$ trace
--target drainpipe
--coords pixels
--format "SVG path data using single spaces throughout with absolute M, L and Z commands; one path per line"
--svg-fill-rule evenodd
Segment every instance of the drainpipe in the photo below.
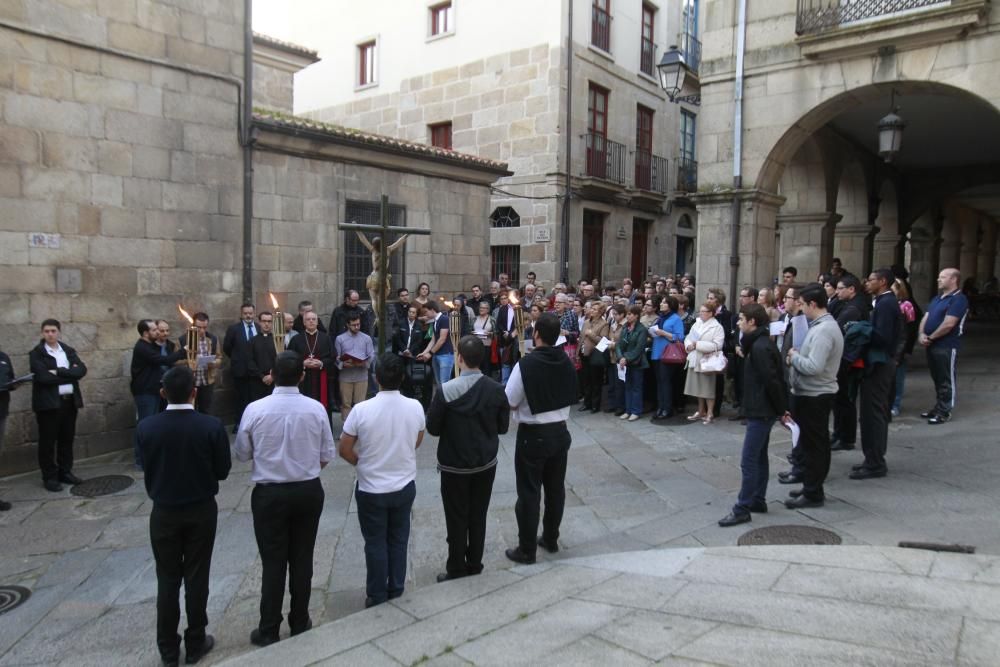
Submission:
M 252 220 L 253 216 L 253 183 L 252 114 L 253 46 L 252 17 L 252 0 L 244 0 L 244 75 L 242 124 L 240 140 L 243 154 L 243 258 L 242 285 L 244 301 L 253 301 L 253 280 L 252 276 L 253 262 Z
M 730 299 L 734 299 L 737 289 L 737 274 L 740 263 L 739 252 L 739 241 L 741 218 L 741 203 L 738 192 L 742 187 L 742 116 L 746 13 L 747 0 L 739 0 L 738 16 L 733 128 L 733 194 L 731 215 L 732 221 L 732 230 L 730 264 L 731 270 L 729 288 Z
M 565 151 L 566 155 L 565 186 L 561 224 L 560 241 L 560 281 L 569 284 L 568 264 L 569 260 L 569 232 L 571 211 L 570 207 L 571 197 L 572 122 L 573 40 L 573 5 L 576 0 L 569 0 L 568 7 L 567 67 L 566 118 L 564 130 L 566 142 Z

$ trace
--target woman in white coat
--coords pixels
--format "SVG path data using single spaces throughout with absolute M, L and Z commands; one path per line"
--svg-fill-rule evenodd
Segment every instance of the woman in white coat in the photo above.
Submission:
M 684 393 L 698 399 L 698 411 L 686 418 L 690 421 L 702 420 L 704 424 L 712 423 L 715 400 L 716 372 L 707 372 L 702 369 L 702 364 L 705 359 L 719 353 L 723 349 L 725 333 L 720 323 L 715 319 L 712 307 L 706 303 L 701 306 L 696 320 L 689 335 L 685 337 L 685 348 L 688 353 L 686 368 L 688 370 Z

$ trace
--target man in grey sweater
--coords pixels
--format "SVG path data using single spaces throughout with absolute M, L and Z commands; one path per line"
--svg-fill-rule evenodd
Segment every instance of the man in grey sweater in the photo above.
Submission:
M 844 345 L 843 335 L 836 321 L 827 311 L 827 293 L 819 283 L 811 283 L 799 292 L 798 304 L 809 322 L 809 329 L 800 351 L 791 347 L 785 359 L 790 368 L 789 374 L 792 396 L 791 413 L 785 414 L 798 424 L 800 432 L 797 448 L 802 467 L 801 475 L 790 473 L 783 476 L 783 483 L 802 483 L 802 490 L 793 490 L 785 504 L 790 509 L 823 506 L 825 498 L 823 484 L 829 471 L 831 456 L 829 433 L 829 418 L 834 397 L 838 387 L 837 376 Z

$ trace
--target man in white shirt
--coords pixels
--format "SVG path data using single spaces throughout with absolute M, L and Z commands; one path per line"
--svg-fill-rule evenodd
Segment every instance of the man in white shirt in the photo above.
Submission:
M 404 375 L 404 362 L 398 355 L 388 352 L 379 357 L 376 367 L 376 378 L 380 391 L 374 397 L 355 406 L 344 425 L 339 447 L 339 455 L 357 468 L 356 498 L 359 522 L 364 539 L 367 574 L 365 607 L 370 607 L 401 596 L 404 590 L 407 548 L 410 529 L 410 513 L 415 496 L 416 450 L 421 444 L 425 427 L 424 410 L 418 401 L 403 396 L 399 391 Z
M 308 613 L 313 567 L 313 552 L 324 499 L 324 492 L 319 477 L 320 471 L 335 458 L 334 442 L 326 411 L 321 403 L 300 393 L 298 386 L 304 375 L 303 358 L 294 351 L 278 354 L 272 370 L 275 387 L 273 394 L 247 405 L 232 452 L 239 461 L 253 460 L 252 480 L 255 484 L 251 499 L 255 534 L 263 566 L 259 625 L 251 634 L 251 642 L 260 647 L 279 641 L 286 570 L 290 577 L 289 588 L 291 600 L 288 620 L 292 636 L 310 630 L 312 624 Z
M 51 492 L 62 491 L 62 483 L 74 485 L 83 482 L 72 471 L 74 461 L 73 446 L 78 410 L 84 406 L 78 382 L 88 373 L 86 367 L 73 348 L 60 342 L 61 323 L 54 319 L 46 319 L 41 326 L 42 341 L 29 353 L 30 370 L 33 374 L 32 391 L 32 409 L 35 413 L 38 425 L 38 458 L 45 489 Z
M 565 503 L 565 477 L 571 437 L 566 425 L 571 406 L 576 403 L 577 393 L 576 371 L 568 357 L 561 348 L 553 347 L 560 333 L 560 321 L 554 314 L 546 313 L 539 317 L 533 328 L 534 347 L 531 353 L 522 358 L 513 369 L 506 385 L 506 393 L 514 421 L 518 426 L 514 461 L 517 493 L 515 511 L 518 524 L 519 547 L 506 550 L 505 555 L 512 561 L 528 564 L 535 562 L 536 546 L 541 546 L 552 554 L 558 551 L 558 536 Z M 542 488 L 546 496 L 542 535 L 537 538 Z

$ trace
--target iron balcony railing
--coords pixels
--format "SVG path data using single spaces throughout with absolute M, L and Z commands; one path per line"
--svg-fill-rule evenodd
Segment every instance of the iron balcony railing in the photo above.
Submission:
M 610 14 L 602 8 L 596 5 L 592 5 L 592 21 L 591 44 L 596 47 L 606 52 L 610 53 L 611 22 L 612 18 Z
M 699 70 L 702 52 L 702 47 L 701 43 L 695 36 L 686 32 L 681 34 L 680 39 L 681 46 L 680 47 L 686 63 L 688 67 L 693 73 L 697 74 Z
M 656 62 L 655 58 L 656 46 L 654 42 L 648 38 L 643 37 L 641 43 L 640 66 L 640 71 L 650 76 L 655 76 L 655 68 Z
M 586 168 L 586 175 L 610 181 L 624 185 L 625 177 L 626 147 L 622 144 L 608 139 L 602 135 L 594 133 L 584 134 L 585 142 Z
M 667 175 L 668 163 L 667 159 L 643 150 L 636 150 L 635 155 L 635 187 L 643 190 L 662 193 L 666 194 L 668 177 Z
M 697 192 L 697 161 L 689 158 L 680 157 L 677 161 L 677 191 L 687 193 L 692 193 Z
M 886 17 L 940 5 L 950 4 L 950 0 L 797 0 L 796 34 L 801 35 L 819 33 L 852 23 Z

